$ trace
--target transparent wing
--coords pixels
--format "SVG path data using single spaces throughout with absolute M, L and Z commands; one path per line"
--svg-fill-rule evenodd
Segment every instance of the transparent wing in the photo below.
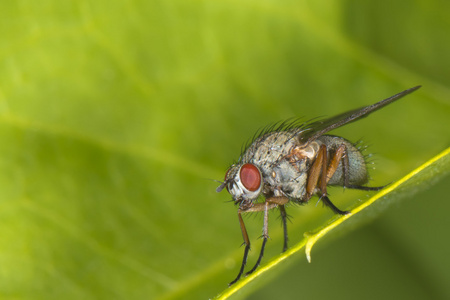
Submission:
M 371 113 L 415 91 L 422 86 L 417 86 L 412 88 L 408 89 L 388 98 L 374 104 L 357 109 L 346 112 L 330 118 L 313 122 L 307 125 L 304 130 L 299 137 L 301 144 L 308 145 L 312 141 L 313 141 L 327 132 L 337 128 L 365 117 Z

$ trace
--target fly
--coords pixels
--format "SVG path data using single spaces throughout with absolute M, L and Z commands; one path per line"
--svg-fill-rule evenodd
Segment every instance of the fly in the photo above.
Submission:
M 330 118 L 309 123 L 283 123 L 277 127 L 272 127 L 262 132 L 246 149 L 235 164 L 231 165 L 226 173 L 224 181 L 217 189 L 217 193 L 226 188 L 233 198 L 234 203 L 238 205 L 238 217 L 245 245 L 244 253 L 241 267 L 237 276 L 229 285 L 233 284 L 240 279 L 244 271 L 250 247 L 250 241 L 242 217 L 243 213 L 264 212 L 263 225 L 262 245 L 258 259 L 254 267 L 245 274 L 250 274 L 255 271 L 261 262 L 268 237 L 268 210 L 278 208 L 281 216 L 284 234 L 283 253 L 288 247 L 287 221 L 286 205 L 290 202 L 301 204 L 306 204 L 313 195 L 317 195 L 322 202 L 336 214 L 344 215 L 350 212 L 338 209 L 328 197 L 327 190 L 328 185 L 342 186 L 346 188 L 370 191 L 376 191 L 384 188 L 365 186 L 368 180 L 366 163 L 361 151 L 352 143 L 344 138 L 325 134 L 332 130 L 365 117 L 371 113 L 417 90 L 421 86 L 415 86 L 372 105 L 349 111 Z M 261 194 L 264 198 L 263 202 L 257 201 Z

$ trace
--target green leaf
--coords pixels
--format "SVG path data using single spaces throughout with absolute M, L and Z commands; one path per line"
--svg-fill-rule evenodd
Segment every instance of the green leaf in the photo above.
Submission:
M 446 1 L 350 3 L 335 1 L 238 1 L 234 2 L 162 0 L 140 1 L 25 1 L 0 3 L 0 242 L 0 299 L 203 299 L 217 296 L 237 274 L 243 250 L 236 210 L 226 192 L 216 194 L 217 183 L 211 180 L 221 180 L 229 164 L 238 157 L 241 147 L 259 128 L 286 118 L 332 115 L 375 102 L 421 83 L 423 88 L 363 120 L 332 132 L 354 142 L 362 138 L 376 162 L 370 184 L 376 186 L 393 182 L 449 146 L 450 126 L 450 96 L 448 16 L 449 5 Z M 304 233 L 325 224 L 332 214 L 312 201 L 305 207 L 288 207 L 293 222 L 289 227 L 291 245 L 298 244 Z M 275 214 L 270 214 L 270 239 L 262 268 L 281 251 L 282 233 Z M 367 201 L 370 193 L 329 189 L 333 202 L 343 208 Z M 430 214 L 426 224 L 434 224 L 435 214 L 449 210 L 449 202 L 443 193 L 412 215 Z M 261 218 L 245 219 L 254 249 L 259 246 Z M 431 252 L 427 257 L 438 257 L 442 266 L 450 265 L 448 257 Z M 406 221 L 397 236 L 413 236 Z M 261 287 L 252 283 L 239 292 L 247 295 Z M 447 223 L 432 227 L 443 237 L 446 233 Z M 438 270 L 439 278 L 448 278 L 450 267 Z M 447 245 L 436 242 L 429 249 L 445 249 Z M 276 268 L 269 272 L 274 280 L 283 268 Z M 250 253 L 249 265 L 254 262 L 257 250 Z M 405 200 L 401 205 L 405 210 L 410 204 Z

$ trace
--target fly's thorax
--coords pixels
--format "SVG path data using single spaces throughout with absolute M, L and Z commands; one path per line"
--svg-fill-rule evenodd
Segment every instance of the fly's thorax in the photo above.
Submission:
M 243 161 L 251 162 L 258 165 L 263 169 L 271 166 L 284 157 L 289 154 L 290 150 L 296 145 L 295 132 L 285 131 L 280 132 L 273 132 L 265 135 L 257 139 L 250 145 L 240 159 Z M 260 170 L 264 172 L 268 170 Z
M 314 141 L 307 146 L 296 143 L 291 145 L 286 154 L 272 166 L 272 171 L 271 176 L 267 180 L 274 189 L 274 196 L 286 196 L 294 200 L 303 201 L 306 195 L 306 186 L 308 178 L 308 173 L 311 165 L 316 156 L 320 146 L 317 142 Z
M 270 186 L 274 187 L 273 192 L 275 196 L 286 196 L 291 199 L 295 199 L 302 200 L 306 194 L 307 171 L 309 163 L 308 159 L 299 160 L 293 163 L 288 159 L 284 159 L 279 162 L 273 169 L 272 175 L 270 179 Z
M 299 145 L 297 137 L 298 130 L 293 131 L 279 132 L 274 132 L 266 135 L 256 140 L 247 150 L 241 158 L 245 161 L 250 161 L 255 165 L 257 165 L 263 178 L 264 185 L 261 192 L 265 195 L 286 196 L 292 199 L 303 200 L 306 195 L 306 186 L 309 168 L 313 160 L 316 156 L 320 146 L 318 142 L 312 142 L 307 146 Z M 242 195 L 246 193 L 238 193 Z
M 335 153 L 336 149 L 342 145 L 345 145 L 346 149 L 346 154 L 348 158 L 349 167 L 347 172 L 348 180 L 349 185 L 362 185 L 366 184 L 368 180 L 368 176 L 366 164 L 364 156 L 358 148 L 354 144 L 347 140 L 341 137 L 328 135 L 324 135 L 317 139 L 318 142 L 326 145 L 327 149 L 327 153 L 329 158 Z M 334 185 L 344 185 L 344 171 L 343 164 L 344 158 L 340 162 L 336 171 L 332 177 L 327 184 Z

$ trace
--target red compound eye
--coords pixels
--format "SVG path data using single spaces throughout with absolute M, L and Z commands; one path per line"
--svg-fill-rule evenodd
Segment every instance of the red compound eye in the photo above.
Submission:
M 244 187 L 248 190 L 253 192 L 254 191 L 258 190 L 261 184 L 261 176 L 259 171 L 257 167 L 252 164 L 248 163 L 242 166 L 240 170 L 240 179 Z

